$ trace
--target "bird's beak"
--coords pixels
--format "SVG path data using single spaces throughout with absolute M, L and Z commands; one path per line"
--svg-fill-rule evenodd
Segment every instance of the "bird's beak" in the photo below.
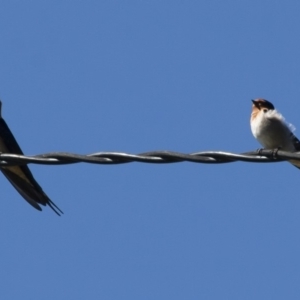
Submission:
M 251 101 L 253 102 L 254 106 L 258 108 L 259 109 L 258 103 L 256 101 L 252 99 Z

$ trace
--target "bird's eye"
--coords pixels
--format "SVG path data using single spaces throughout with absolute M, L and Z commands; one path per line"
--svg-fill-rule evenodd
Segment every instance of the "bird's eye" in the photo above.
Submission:
M 263 110 L 265 114 L 268 110 L 267 109 L 263 109 Z

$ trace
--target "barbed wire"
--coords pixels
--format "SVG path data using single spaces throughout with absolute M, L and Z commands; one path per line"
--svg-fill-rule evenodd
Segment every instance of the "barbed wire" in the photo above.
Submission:
M 29 156 L 7 153 L 0 153 L 0 166 L 6 166 L 30 164 L 58 165 L 62 165 L 80 163 L 105 164 L 105 165 L 114 164 L 121 164 L 133 162 L 151 163 L 158 164 L 185 162 L 189 162 L 211 164 L 220 164 L 240 161 L 244 162 L 261 163 L 269 163 L 290 160 L 300 160 L 300 154 L 278 150 L 279 149 L 271 150 L 259 149 L 259 150 L 242 153 L 241 154 L 222 151 L 204 151 L 188 154 L 171 151 L 154 151 L 137 154 L 132 154 L 120 152 L 99 152 L 85 155 L 63 152 L 54 152 L 37 155 Z

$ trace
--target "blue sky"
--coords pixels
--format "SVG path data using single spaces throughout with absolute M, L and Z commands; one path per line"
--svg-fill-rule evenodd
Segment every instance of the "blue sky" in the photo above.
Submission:
M 66 151 L 83 154 L 101 151 L 120 151 L 134 153 L 156 150 L 170 150 L 188 153 L 206 150 L 220 150 L 238 152 L 254 150 L 260 147 L 250 132 L 249 121 L 252 98 L 263 97 L 272 102 L 296 128 L 300 128 L 299 1 L 33 1 L 1 1 L 0 20 L 0 97 L 3 103 L 3 115 L 25 154 L 32 155 L 55 151 Z M 160 165 L 134 163 L 124 165 L 108 166 L 81 164 L 62 166 L 29 165 L 33 174 L 48 195 L 66 213 L 59 218 L 47 207 L 41 212 L 36 211 L 24 201 L 2 175 L 0 181 L 2 199 L 0 213 L 1 241 L 0 275 L 2 299 L 271 299 L 299 299 L 300 261 L 300 197 L 297 189 L 300 181 L 300 171 L 286 163 L 269 164 L 239 163 L 220 165 L 206 165 L 191 163 Z

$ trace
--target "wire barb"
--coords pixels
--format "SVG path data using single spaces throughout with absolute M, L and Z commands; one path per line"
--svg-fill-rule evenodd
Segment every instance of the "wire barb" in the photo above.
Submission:
M 269 150 L 261 149 L 258 151 L 252 151 L 240 154 L 221 151 L 205 151 L 188 154 L 170 151 L 155 151 L 138 154 L 131 154 L 120 152 L 99 152 L 85 155 L 63 152 L 54 152 L 31 156 L 28 156 L 16 154 L 0 153 L 0 166 L 24 165 L 28 163 L 50 165 L 60 165 L 80 163 L 80 162 L 96 164 L 122 164 L 132 162 L 138 162 L 159 164 L 183 162 L 185 161 L 189 162 L 211 164 L 217 164 L 234 162 L 239 161 L 247 162 L 266 163 L 290 160 L 300 160 L 300 153 L 295 153 L 283 151 L 276 149 L 276 155 L 274 155 L 274 150 Z

